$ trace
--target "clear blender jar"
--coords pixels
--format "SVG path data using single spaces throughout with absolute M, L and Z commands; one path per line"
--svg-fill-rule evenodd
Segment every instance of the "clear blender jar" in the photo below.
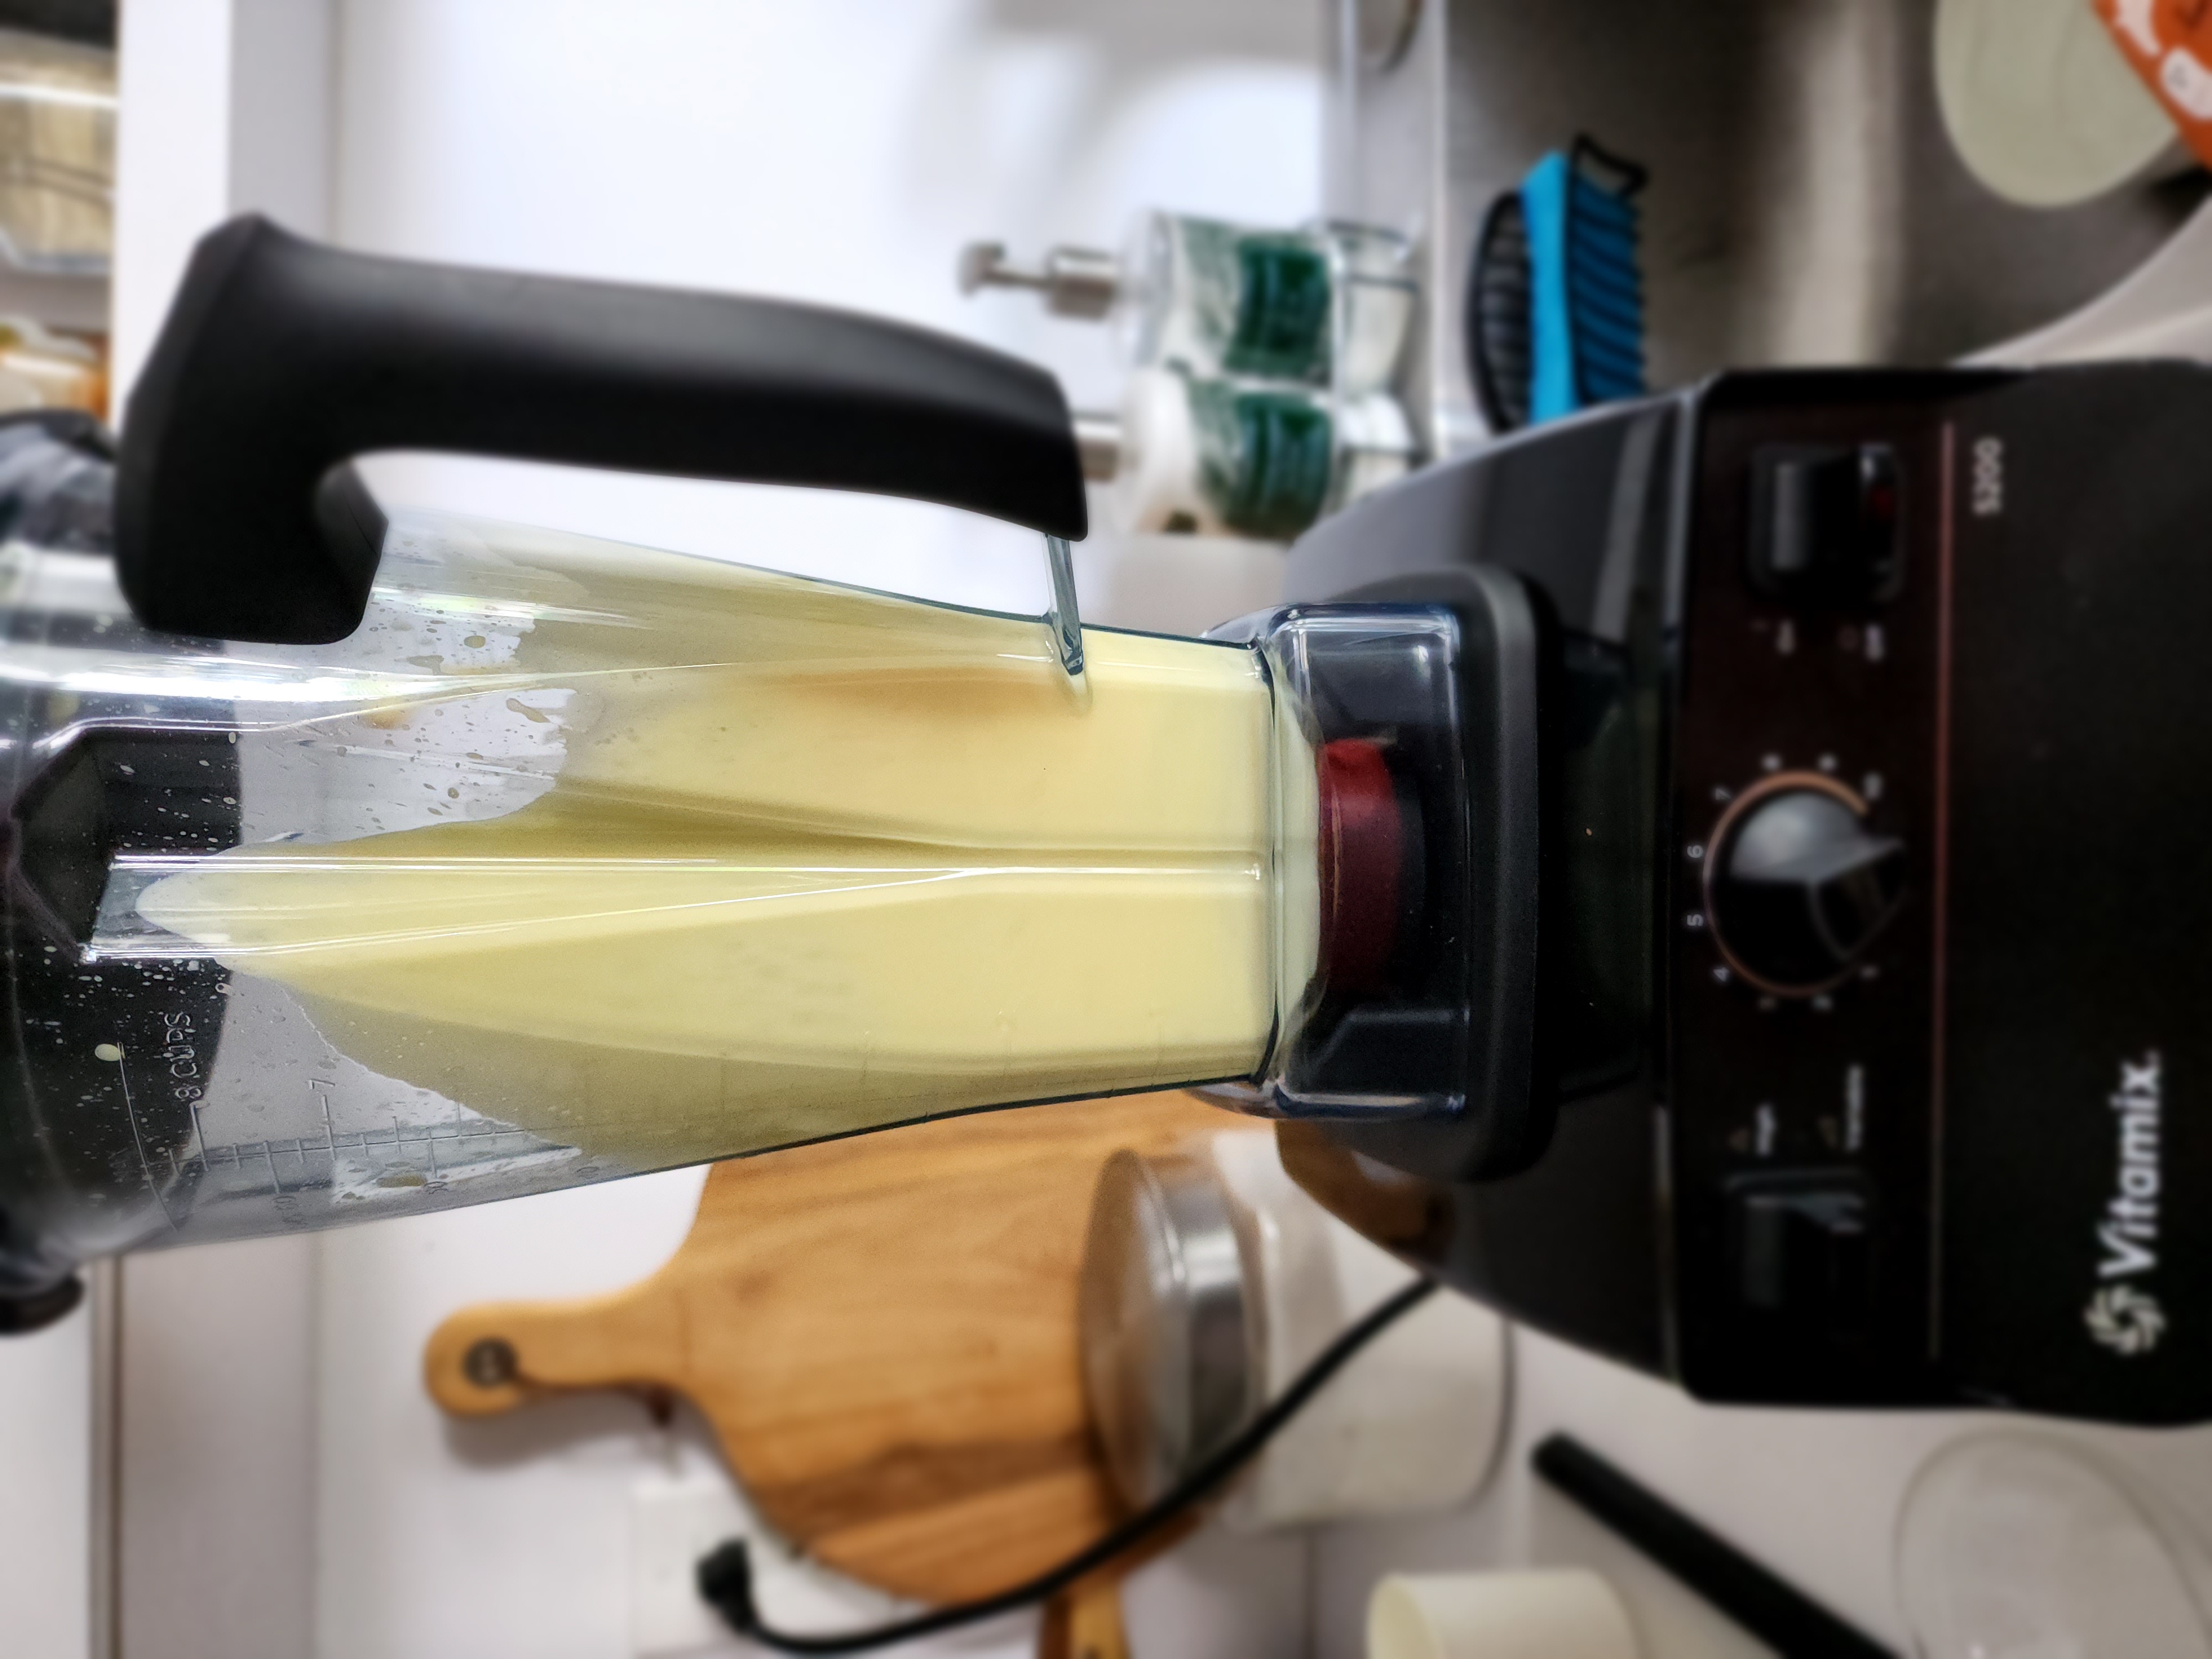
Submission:
M 1392 1117 L 1452 1112 L 1467 1036 L 1464 949 L 1450 926 L 1467 878 L 1462 620 L 1449 605 L 1376 605 L 1284 611 L 1200 641 L 1081 628 L 1060 537 L 1081 530 L 1080 475 L 1058 388 L 1025 366 L 916 331 L 802 308 L 441 270 L 338 254 L 242 221 L 204 243 L 133 407 L 118 473 L 88 430 L 34 422 L 0 429 L 0 491 L 15 518 L 0 556 L 0 731 L 7 744 L 6 1065 L 0 1085 L 0 1287 L 27 1324 L 88 1255 L 443 1208 L 994 1105 L 1206 1084 L 1247 1109 Z M 1043 618 L 981 613 L 515 526 L 380 510 L 343 459 L 402 443 L 890 489 L 994 510 L 1048 532 L 1060 605 Z

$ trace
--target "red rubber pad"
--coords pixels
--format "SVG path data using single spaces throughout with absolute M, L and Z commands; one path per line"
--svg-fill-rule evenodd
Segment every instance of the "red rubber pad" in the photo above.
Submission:
M 1327 743 L 1318 755 L 1319 819 L 1320 959 L 1327 986 L 1333 994 L 1364 994 L 1379 987 L 1396 939 L 1404 837 L 1399 799 L 1382 749 L 1370 741 L 1346 738 Z

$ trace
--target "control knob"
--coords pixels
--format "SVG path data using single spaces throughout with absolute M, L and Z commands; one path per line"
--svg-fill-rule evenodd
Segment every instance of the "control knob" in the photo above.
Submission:
M 1903 896 L 1906 861 L 1903 843 L 1867 828 L 1867 804 L 1854 792 L 1823 775 L 1801 772 L 1768 777 L 1735 799 L 1716 829 L 1705 862 L 1705 910 L 1721 953 L 1739 974 L 1761 988 L 1779 994 L 1805 997 L 1826 989 L 1844 978 L 1861 951 L 1893 917 Z

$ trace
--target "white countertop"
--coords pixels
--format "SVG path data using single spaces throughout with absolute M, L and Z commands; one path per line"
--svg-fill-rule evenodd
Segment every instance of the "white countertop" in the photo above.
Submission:
M 1532 1333 L 1516 1329 L 1511 1425 L 1497 1467 L 1474 1504 L 1455 1514 L 1331 1528 L 1316 1548 L 1315 1654 L 1318 1659 L 1357 1659 L 1369 1591 L 1383 1572 L 1555 1564 L 1590 1565 L 1611 1577 L 1636 1619 L 1647 1659 L 1729 1659 L 1768 1652 L 1533 1474 L 1529 1451 L 1550 1432 L 1567 1431 L 1877 1640 L 1911 1652 L 1894 1590 L 1893 1545 L 1899 1510 L 1915 1474 L 1938 1447 L 1992 1429 L 2085 1441 L 2155 1486 L 2205 1530 L 2212 1510 L 2212 1429 L 2134 1431 L 1981 1413 L 1824 1412 L 1710 1407 L 1673 1387 Z

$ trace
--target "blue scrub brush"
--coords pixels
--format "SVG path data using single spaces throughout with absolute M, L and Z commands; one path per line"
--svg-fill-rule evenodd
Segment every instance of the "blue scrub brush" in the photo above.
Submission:
M 1635 198 L 1648 179 L 1644 169 L 1578 136 L 1570 150 L 1548 153 L 1529 171 L 1520 188 L 1494 201 L 1481 227 L 1468 289 L 1466 327 L 1470 370 L 1486 418 L 1498 433 L 1558 417 L 1595 404 L 1644 392 L 1642 288 L 1638 259 L 1639 215 Z

